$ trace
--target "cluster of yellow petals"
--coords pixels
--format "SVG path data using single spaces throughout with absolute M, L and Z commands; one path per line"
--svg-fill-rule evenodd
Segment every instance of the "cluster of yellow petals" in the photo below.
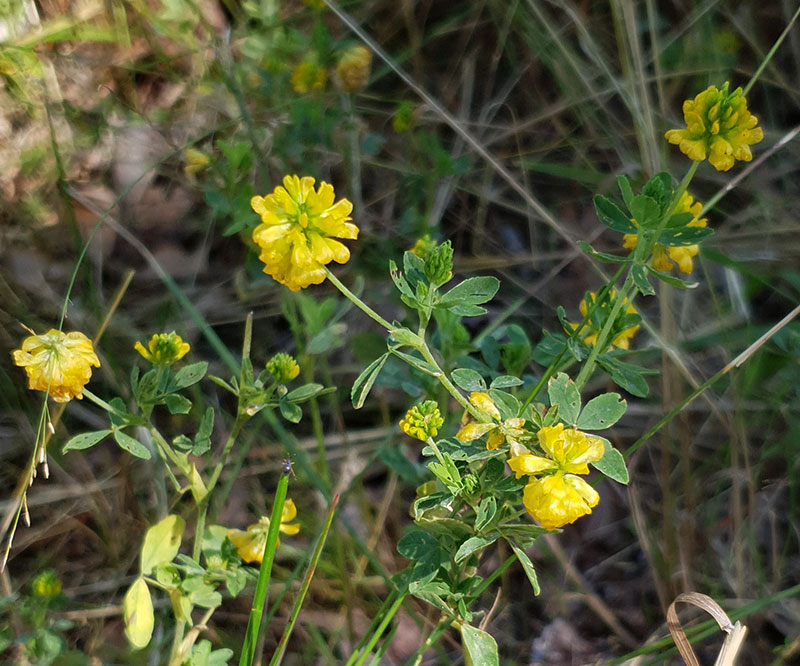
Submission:
M 543 427 L 537 434 L 540 446 L 548 457 L 526 454 L 509 458 L 508 463 L 518 479 L 526 475 L 532 477 L 523 492 L 523 502 L 530 515 L 547 529 L 554 529 L 573 522 L 582 516 L 589 514 L 599 501 L 599 495 L 592 487 L 577 475 L 589 474 L 588 464 L 600 460 L 604 454 L 603 442 L 580 431 L 559 425 Z
M 266 197 L 256 196 L 251 199 L 251 206 L 263 222 L 253 230 L 253 239 L 261 250 L 259 258 L 265 264 L 264 272 L 294 291 L 323 282 L 326 276 L 325 265 L 332 261 L 344 264 L 350 259 L 349 249 L 335 238 L 357 239 L 359 228 L 351 222 L 352 203 L 345 198 L 335 202 L 335 191 L 329 183 L 321 182 L 318 189 L 314 188 L 315 178 L 292 175 L 284 177 L 283 184 Z
M 323 89 L 327 81 L 327 74 L 326 70 L 315 63 L 310 61 L 302 61 L 293 71 L 290 82 L 294 91 L 299 94 L 304 94 L 310 91 Z
M 147 349 L 139 340 L 135 343 L 134 348 L 142 357 L 155 365 L 168 366 L 176 362 L 185 356 L 190 350 L 190 345 L 183 340 L 175 331 L 168 333 L 164 333 L 154 334 L 148 342 Z
M 525 436 L 524 428 L 525 420 L 522 418 L 514 417 L 504 420 L 490 395 L 484 392 L 472 392 L 469 401 L 475 408 L 491 417 L 491 421 L 476 422 L 472 421 L 465 424 L 455 436 L 460 442 L 469 442 L 488 434 L 487 443 L 487 450 L 494 450 L 508 441 L 512 454 L 525 450 L 520 440 Z
M 82 399 L 84 386 L 91 380 L 92 366 L 99 368 L 100 364 L 91 340 L 81 332 L 64 333 L 52 328 L 45 335 L 32 335 L 24 339 L 20 348 L 12 352 L 14 364 L 25 368 L 31 390 L 45 391 L 57 402 L 63 403 L 75 398 Z
M 246 530 L 231 529 L 227 531 L 227 538 L 234 544 L 240 557 L 247 563 L 262 562 L 265 553 L 270 521 L 269 517 L 264 516 L 255 524 L 248 526 Z M 300 528 L 300 523 L 290 523 L 296 518 L 297 510 L 293 500 L 287 499 L 283 505 L 279 531 L 285 534 L 294 535 L 298 533 Z M 276 546 L 280 545 L 279 539 Z
M 740 87 L 728 95 L 726 83 L 721 91 L 713 85 L 700 93 L 692 100 L 686 100 L 683 105 L 683 114 L 687 127 L 683 129 L 672 129 L 666 132 L 665 136 L 670 143 L 678 145 L 681 151 L 694 161 L 704 161 L 708 155 L 709 162 L 718 170 L 727 172 L 737 160 L 748 161 L 752 159 L 750 145 L 760 142 L 764 138 L 763 130 L 757 126 L 758 118 L 747 110 L 747 102 Z
M 625 350 L 629 349 L 631 340 L 640 328 L 639 324 L 623 330 L 618 333 L 612 341 L 612 346 Z M 600 330 L 592 326 L 591 321 L 587 321 L 582 330 L 581 335 L 583 342 L 590 347 L 596 344 Z M 579 308 L 582 316 L 585 318 L 588 312 L 588 306 L 585 298 L 580 301 Z M 629 315 L 638 313 L 632 303 L 628 303 L 626 298 L 627 307 L 625 311 Z M 590 292 L 589 297 L 593 302 L 596 297 L 596 292 Z M 604 303 L 599 306 L 601 308 L 609 308 L 608 304 Z M 615 295 L 615 291 L 612 290 L 610 295 L 613 300 Z M 573 330 L 578 324 L 573 324 Z
M 364 46 L 358 45 L 347 49 L 340 57 L 335 68 L 335 82 L 339 88 L 345 92 L 354 93 L 358 92 L 365 88 L 369 80 L 372 58 L 372 52 Z
M 679 271 L 689 275 L 693 269 L 693 257 L 699 253 L 699 245 L 681 246 L 666 246 L 656 243 L 654 247 L 652 265 L 655 269 L 664 272 L 669 272 L 677 264 Z M 703 206 L 701 202 L 694 199 L 688 192 L 684 192 L 676 207 L 674 213 L 693 213 L 696 217 L 687 225 L 691 227 L 707 227 L 707 218 L 697 218 Z M 624 234 L 623 248 L 633 250 L 637 245 L 638 234 Z M 635 219 L 631 221 L 636 223 Z

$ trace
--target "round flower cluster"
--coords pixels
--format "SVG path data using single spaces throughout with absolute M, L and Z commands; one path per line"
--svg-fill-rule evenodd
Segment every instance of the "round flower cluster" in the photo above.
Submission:
M 93 367 L 99 367 L 100 364 L 91 341 L 81 332 L 64 333 L 53 328 L 43 335 L 32 335 L 24 339 L 20 348 L 11 353 L 16 366 L 24 367 L 27 375 L 30 389 L 47 392 L 56 402 L 64 403 L 74 398 L 82 399 L 84 386 L 90 381 Z
M 653 251 L 652 267 L 659 271 L 668 272 L 677 264 L 679 271 L 689 275 L 693 269 L 693 257 L 699 253 L 699 245 L 695 244 L 687 246 L 665 246 L 656 242 Z M 684 192 L 681 197 L 673 213 L 692 213 L 696 216 L 688 223 L 688 227 L 707 227 L 707 218 L 697 218 L 703 206 L 701 202 L 694 199 L 688 192 Z M 638 240 L 638 234 L 624 234 L 623 247 L 631 250 L 636 248 Z M 631 221 L 636 223 L 635 219 Z
M 729 94 L 727 81 L 721 90 L 712 85 L 692 100 L 686 100 L 683 105 L 683 114 L 687 127 L 683 129 L 671 129 L 664 135 L 671 144 L 678 145 L 681 151 L 694 161 L 704 161 L 708 155 L 709 162 L 718 170 L 727 172 L 737 160 L 748 161 L 752 159 L 750 145 L 760 142 L 764 136 L 763 130 L 757 126 L 759 119 L 747 110 L 747 102 L 740 87 Z
M 251 199 L 251 207 L 261 218 L 262 223 L 253 230 L 253 239 L 261 250 L 259 258 L 265 264 L 264 272 L 294 291 L 323 282 L 326 277 L 325 265 L 331 262 L 346 263 L 350 257 L 349 249 L 335 238 L 357 239 L 359 228 L 351 222 L 352 203 L 345 198 L 335 202 L 335 193 L 332 186 L 323 181 L 315 190 L 315 178 L 293 176 L 285 176 L 282 185 L 265 197 L 256 196 Z
M 399 422 L 399 426 L 404 433 L 419 440 L 424 441 L 437 436 L 439 429 L 443 425 L 444 421 L 436 402 L 432 400 L 428 400 L 417 405 L 408 410 L 404 419 Z
M 184 341 L 175 331 L 168 333 L 164 333 L 154 334 L 148 342 L 147 349 L 139 340 L 135 343 L 134 348 L 141 356 L 154 365 L 163 366 L 170 366 L 185 356 L 190 350 L 190 345 Z

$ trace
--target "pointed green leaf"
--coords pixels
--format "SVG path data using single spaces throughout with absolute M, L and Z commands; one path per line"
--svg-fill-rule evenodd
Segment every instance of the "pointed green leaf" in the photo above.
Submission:
M 144 445 L 132 437 L 120 430 L 116 430 L 114 433 L 114 439 L 120 447 L 136 457 L 148 460 L 151 458 L 151 453 Z
M 541 592 L 537 576 L 532 562 L 525 551 L 517 545 L 512 540 L 508 539 L 507 540 L 515 555 L 522 566 L 525 573 L 532 587 L 534 594 L 538 596 Z
M 354 383 L 351 390 L 351 400 L 353 405 L 356 409 L 360 409 L 363 405 L 382 368 L 389 357 L 389 352 L 386 352 L 370 364 L 359 376 Z
M 493 533 L 493 535 L 483 536 L 473 536 L 461 544 L 454 557 L 456 563 L 461 562 L 472 554 L 482 549 L 495 542 L 499 537 L 499 533 Z
M 204 413 L 194 439 L 194 444 L 192 448 L 192 454 L 198 456 L 203 455 L 209 451 L 211 446 L 210 438 L 213 432 L 214 422 L 214 408 L 208 407 Z
M 290 402 L 299 402 L 308 400 L 319 395 L 324 389 L 323 385 L 315 383 L 310 383 L 299 387 L 289 392 L 284 399 Z
M 469 278 L 460 283 L 441 296 L 438 306 L 446 308 L 463 305 L 479 305 L 493 299 L 499 288 L 499 280 L 491 276 L 479 276 Z
M 632 394 L 638 397 L 646 397 L 650 391 L 647 382 L 643 376 L 645 369 L 635 365 L 627 363 L 608 355 L 602 355 L 598 357 L 597 362 L 610 376 L 615 383 L 622 388 Z
M 171 514 L 149 529 L 146 533 L 141 552 L 141 565 L 140 570 L 143 575 L 149 575 L 156 566 L 163 563 L 172 561 L 179 551 L 182 537 L 185 527 L 185 520 L 177 515 Z
M 111 433 L 111 430 L 107 429 L 105 430 L 101 430 L 79 434 L 71 438 L 63 447 L 63 452 L 71 450 L 80 450 L 89 448 L 95 445 Z
M 608 428 L 615 424 L 625 413 L 628 404 L 616 393 L 607 393 L 596 397 L 589 401 L 581 412 L 576 425 L 580 430 L 600 430 Z
M 522 385 L 523 381 L 517 377 L 509 375 L 501 375 L 492 380 L 489 388 L 499 389 L 508 388 Z
M 636 288 L 644 295 L 654 295 L 655 291 L 647 276 L 647 268 L 643 265 L 634 265 L 631 270 L 631 275 Z
M 706 238 L 714 233 L 713 229 L 706 227 L 684 227 L 677 229 L 667 229 L 660 234 L 658 241 L 662 245 L 674 247 L 695 245 L 700 243 Z
M 413 355 L 402 352 L 395 348 L 391 348 L 390 352 L 404 361 L 413 367 L 429 375 L 437 377 L 441 376 L 441 372 L 434 366 L 423 359 Z
M 479 506 L 475 521 L 475 530 L 480 533 L 492 522 L 497 512 L 497 503 L 495 497 L 491 496 L 484 499 Z
M 606 226 L 617 232 L 625 234 L 633 234 L 637 233 L 637 226 L 631 221 L 630 216 L 625 213 L 610 199 L 602 195 L 595 195 L 594 200 L 595 209 L 599 220 Z
M 700 284 L 696 282 L 687 282 L 678 277 L 670 275 L 669 273 L 662 272 L 655 269 L 650 266 L 646 266 L 649 273 L 661 281 L 674 287 L 684 289 L 694 289 Z
M 179 370 L 172 381 L 172 390 L 179 390 L 192 385 L 198 382 L 205 376 L 208 366 L 208 362 L 198 362 L 184 367 Z
M 630 256 L 622 257 L 608 253 L 597 251 L 591 245 L 584 241 L 578 240 L 577 244 L 586 255 L 595 259 L 608 263 L 630 263 L 632 260 Z
M 149 645 L 154 625 L 153 604 L 147 584 L 140 575 L 127 591 L 123 601 L 123 618 L 125 626 L 125 634 L 128 640 L 135 649 L 141 649 Z
M 623 200 L 628 208 L 630 208 L 634 195 L 628 178 L 623 175 L 617 176 L 617 183 Z

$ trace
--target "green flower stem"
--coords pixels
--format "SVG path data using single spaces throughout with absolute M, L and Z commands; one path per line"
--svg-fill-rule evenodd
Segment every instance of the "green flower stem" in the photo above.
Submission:
M 459 403 L 466 410 L 479 421 L 485 419 L 484 415 L 472 406 L 452 383 L 438 364 L 424 339 L 420 338 L 419 343 L 411 347 L 420 352 L 424 359 L 436 369 L 438 379 L 447 390 Z M 398 328 L 387 321 L 366 304 L 339 281 L 327 267 L 324 267 L 328 278 L 344 296 L 371 318 L 382 326 L 390 333 Z
M 84 387 L 83 391 L 83 395 L 96 405 L 111 414 L 122 417 L 126 416 L 126 414 L 116 409 L 108 403 L 100 398 Z
M 241 654 L 239 666 L 250 666 L 254 663 L 257 641 L 265 604 L 272 565 L 279 535 L 280 521 L 286 497 L 288 486 L 288 475 L 282 474 L 279 480 L 276 490 L 264 554 L 258 578 Z
M 568 349 L 568 345 L 565 343 L 560 352 L 548 367 L 539 381 L 533 389 L 519 411 L 518 416 L 522 417 L 525 411 L 529 406 L 556 371 L 561 361 Z M 592 306 L 570 335 L 569 339 L 576 339 L 584 327 L 600 304 L 605 298 L 607 293 L 616 282 L 625 270 L 625 265 L 621 265 L 614 276 L 611 279 L 598 293 Z
M 352 292 L 340 281 L 334 275 L 327 266 L 324 267 L 327 277 L 341 293 L 357 307 L 388 331 L 390 332 L 398 328 L 391 324 L 372 309 L 357 296 Z
M 596 363 L 597 358 L 602 350 L 604 350 L 611 333 L 611 331 L 633 285 L 632 271 L 629 271 L 625 281 L 621 290 L 616 293 L 614 303 L 607 319 L 599 334 L 595 344 L 592 348 L 589 356 L 586 362 L 581 369 L 575 381 L 579 390 L 582 389 L 590 377 Z
M 206 486 L 206 494 L 197 506 L 198 512 L 194 538 L 192 558 L 199 564 L 206 518 L 213 491 L 218 481 L 233 446 L 244 424 L 250 418 L 243 410 L 238 410 L 237 417 L 220 457 Z
M 444 468 L 446 466 L 445 461 L 437 445 L 431 437 L 426 438 L 426 444 L 433 450 L 438 460 Z
M 425 360 L 436 369 L 437 374 L 437 378 L 440 382 L 465 410 L 467 410 L 476 420 L 481 421 L 485 420 L 486 416 L 471 404 L 466 399 L 461 393 L 453 384 L 438 364 L 426 342 L 423 339 L 421 345 L 416 348 L 422 355 Z

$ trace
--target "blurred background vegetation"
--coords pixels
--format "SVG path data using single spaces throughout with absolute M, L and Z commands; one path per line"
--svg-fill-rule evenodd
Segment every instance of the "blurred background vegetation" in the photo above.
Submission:
M 267 511 L 283 458 L 295 457 L 292 490 L 304 529 L 279 550 L 269 641 L 280 635 L 287 612 L 278 591 L 298 586 L 296 566 L 319 525 L 332 490 L 344 493 L 336 534 L 314 580 L 285 664 L 337 664 L 366 629 L 386 593 L 386 578 L 406 565 L 395 550 L 422 475 L 417 449 L 395 426 L 409 405 L 423 396 L 424 381 L 389 365 L 362 411 L 352 410 L 348 390 L 356 374 L 381 351 L 383 336 L 325 284 L 294 295 L 263 274 L 249 235 L 257 221 L 248 199 L 271 191 L 286 172 L 326 179 L 354 203 L 361 234 L 348 265 L 336 272 L 391 319 L 405 316 L 387 276 L 387 263 L 426 236 L 454 243 L 457 274 L 497 274 L 503 285 L 486 319 L 439 322 L 439 344 L 451 361 L 470 353 L 492 369 L 539 377 L 544 331 L 559 332 L 558 305 L 576 320 L 580 298 L 602 282 L 575 240 L 617 253 L 622 239 L 597 223 L 591 195 L 614 194 L 616 174 L 640 183 L 664 168 L 680 178 L 690 162 L 663 139 L 664 130 L 681 125 L 681 103 L 711 84 L 745 85 L 798 9 L 794 2 L 474 0 L 470 2 L 351 0 L 333 6 L 318 0 L 1 0 L 0 25 L 0 344 L 10 352 L 25 334 L 21 323 L 41 333 L 57 323 L 71 273 L 94 224 L 109 210 L 79 271 L 65 328 L 95 332 L 129 271 L 136 271 L 103 337 L 92 391 L 126 395 L 134 341 L 175 328 L 219 376 L 228 376 L 208 331 L 237 353 L 247 312 L 255 312 L 254 361 L 284 350 L 297 356 L 305 379 L 339 387 L 291 432 L 276 422 L 249 427 L 238 461 L 242 471 L 219 521 L 240 528 Z M 517 568 L 506 572 L 488 630 L 497 638 L 503 664 L 605 663 L 665 636 L 664 609 L 677 593 L 692 589 L 711 595 L 730 611 L 743 607 L 750 632 L 741 663 L 782 663 L 800 656 L 800 485 L 800 324 L 791 323 L 630 457 L 631 488 L 600 483 L 603 500 L 591 516 L 532 549 L 543 591 L 536 599 Z M 696 290 L 667 290 L 637 304 L 648 324 L 634 339 L 632 359 L 655 370 L 647 399 L 634 398 L 611 439 L 623 451 L 663 415 L 788 313 L 800 300 L 799 190 L 800 32 L 795 25 L 747 97 L 767 137 L 753 149 L 757 161 L 725 173 L 701 165 L 691 193 L 701 201 L 723 194 L 707 217 L 715 232 L 695 261 Z M 45 631 L 43 663 L 158 663 L 158 634 L 151 659 L 130 654 L 122 636 L 119 603 L 132 575 L 143 531 L 163 510 L 160 478 L 145 464 L 106 446 L 62 456 L 59 447 L 73 432 L 98 427 L 93 410 L 73 401 L 63 415 L 50 448 L 50 480 L 37 479 L 29 494 L 32 525 L 19 531 L 2 579 L 0 646 L 4 663 L 27 663 L 16 639 Z M 0 353 L 0 444 L 3 515 L 30 456 L 40 400 L 25 389 L 23 373 Z M 383 664 L 402 664 L 419 646 L 437 614 L 410 600 Z M 41 621 L 24 608 L 33 577 L 50 568 L 63 580 L 62 605 Z M 366 40 L 373 57 L 368 83 L 356 92 L 343 91 L 335 69 L 343 51 Z M 244 599 L 218 611 L 209 636 L 216 645 L 239 646 L 249 608 Z M 427 655 L 425 663 L 457 663 L 452 638 Z M 226 397 L 209 394 L 223 428 Z M 655 649 L 642 663 L 670 661 L 666 648 Z M 482 566 L 497 566 L 505 554 L 495 553 Z

